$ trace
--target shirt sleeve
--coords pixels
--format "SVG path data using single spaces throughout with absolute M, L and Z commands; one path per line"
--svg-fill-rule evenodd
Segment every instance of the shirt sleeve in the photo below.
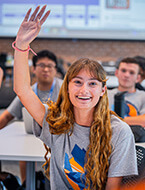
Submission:
M 134 137 L 131 131 L 131 130 L 127 124 L 121 121 L 119 122 L 117 122 L 116 125 L 120 125 L 120 128 L 114 126 L 115 130 L 112 132 L 114 133 L 113 136 L 117 136 L 116 140 L 113 142 L 112 143 L 112 152 L 110 158 L 110 164 L 108 173 L 108 177 L 119 177 L 123 176 L 136 175 L 138 174 L 137 165 L 136 151 L 135 146 Z
M 45 108 L 45 115 L 43 121 L 42 128 L 34 119 L 33 122 L 33 131 L 34 135 L 42 140 L 45 144 L 51 148 L 52 136 L 54 136 L 50 134 L 49 130 L 49 126 L 46 120 L 46 118 L 48 111 L 48 105 L 44 104 Z
M 7 109 L 10 114 L 19 119 L 22 119 L 22 109 L 23 105 L 17 95 L 14 100 L 12 102 Z

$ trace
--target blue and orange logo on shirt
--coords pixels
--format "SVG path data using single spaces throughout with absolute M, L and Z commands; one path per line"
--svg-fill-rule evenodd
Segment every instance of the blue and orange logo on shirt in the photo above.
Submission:
M 140 115 L 140 114 L 137 107 L 135 105 L 128 101 L 125 101 L 124 105 L 125 111 L 125 116 L 123 117 L 129 117 L 127 116 L 131 117 L 135 116 Z M 114 103 L 111 107 L 111 110 L 114 111 L 115 110 L 114 107 Z
M 69 159 L 68 155 L 66 152 L 65 154 L 64 169 L 66 177 L 73 189 L 78 190 L 85 190 L 85 176 L 84 171 L 85 157 L 86 151 L 83 149 L 81 149 L 77 146 L 79 145 L 75 145 L 71 153 L 73 157 Z
M 130 117 L 135 116 L 139 115 L 139 112 L 136 106 L 130 102 L 129 101 L 125 101 L 125 116 L 132 116 Z

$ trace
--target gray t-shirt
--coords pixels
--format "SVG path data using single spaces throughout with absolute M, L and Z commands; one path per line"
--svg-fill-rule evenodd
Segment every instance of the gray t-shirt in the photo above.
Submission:
M 12 102 L 7 109 L 10 114 L 19 119 L 22 119 L 22 109 L 23 105 L 18 97 L 16 95 L 16 97 Z M 59 92 L 61 86 L 63 81 L 61 79 L 55 78 L 55 83 L 53 91 L 50 97 L 51 100 L 55 102 L 56 102 Z M 42 91 L 38 89 L 37 90 L 37 95 L 39 98 L 43 103 L 47 101 L 49 96 L 49 93 L 51 92 L 47 91 Z M 36 94 L 35 89 L 35 83 L 32 87 L 33 90 Z
M 134 116 L 141 115 L 145 114 L 145 92 L 137 89 L 136 90 L 134 93 L 125 93 L 124 98 L 125 96 L 125 116 Z M 116 93 L 121 92 L 117 89 L 119 88 L 116 88 L 112 90 L 108 90 L 109 106 L 110 109 L 114 111 L 114 99 L 115 101 L 114 97 Z
M 83 170 L 85 159 L 85 155 L 87 148 L 89 144 L 89 138 L 90 128 L 88 127 L 81 126 L 75 123 L 74 126 L 74 130 L 71 136 L 68 134 L 54 135 L 50 134 L 49 129 L 48 123 L 46 121 L 47 109 L 49 108 L 45 104 L 46 112 L 43 122 L 43 127 L 41 128 L 38 123 L 34 121 L 34 134 L 42 140 L 47 146 L 51 148 L 50 174 L 51 189 L 56 190 L 61 189 L 65 190 L 72 189 L 78 189 L 78 186 L 81 190 L 85 187 L 81 180 L 84 179 L 84 170 Z M 112 115 L 111 120 L 111 124 L 113 132 L 112 136 L 112 140 L 113 150 L 110 157 L 109 162 L 110 164 L 108 173 L 108 177 L 115 177 L 131 175 L 137 175 L 137 166 L 135 146 L 134 138 L 130 128 L 126 123 L 122 121 L 118 118 Z

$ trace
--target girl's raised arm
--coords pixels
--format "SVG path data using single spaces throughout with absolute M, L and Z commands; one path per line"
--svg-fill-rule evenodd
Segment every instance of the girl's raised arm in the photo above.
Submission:
M 39 10 L 39 5 L 32 14 L 30 17 L 31 9 L 29 9 L 19 29 L 16 39 L 15 43 L 14 66 L 14 90 L 20 99 L 22 103 L 35 120 L 42 126 L 42 123 L 45 112 L 44 106 L 43 105 L 39 99 L 35 94 L 31 88 L 30 83 L 30 78 L 28 60 L 28 48 L 30 44 L 37 36 L 41 28 L 41 26 L 45 21 L 49 15 L 50 11 L 48 11 L 43 15 L 44 12 L 46 8 L 46 5 L 42 7 L 40 11 Z

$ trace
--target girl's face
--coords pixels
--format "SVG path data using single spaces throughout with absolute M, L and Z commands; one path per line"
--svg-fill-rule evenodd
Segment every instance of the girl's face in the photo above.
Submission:
M 105 91 L 105 87 L 102 87 L 102 82 L 98 81 L 96 78 L 92 76 L 88 70 L 86 70 L 82 69 L 77 75 L 77 76 L 72 79 L 69 83 L 68 88 L 69 97 L 71 102 L 76 110 L 79 109 L 83 109 L 90 110 L 94 109 L 100 98 L 101 95 L 102 97 Z

